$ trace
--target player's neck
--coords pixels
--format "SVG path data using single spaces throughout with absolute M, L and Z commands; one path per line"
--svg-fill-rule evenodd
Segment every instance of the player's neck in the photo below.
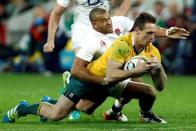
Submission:
M 134 43 L 133 46 L 136 53 L 139 54 L 141 51 L 142 53 L 142 51 L 144 48 L 142 44 L 141 45 L 141 40 L 139 39 L 135 33 L 134 31 L 133 36 L 132 43 Z

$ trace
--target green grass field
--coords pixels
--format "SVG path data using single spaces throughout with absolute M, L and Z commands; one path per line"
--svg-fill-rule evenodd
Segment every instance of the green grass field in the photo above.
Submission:
M 93 115 L 87 116 L 89 115 L 82 114 L 81 119 L 76 121 L 65 120 L 57 122 L 39 123 L 38 117 L 34 116 L 30 116 L 21 118 L 15 123 L 7 124 L 0 122 L 0 130 L 4 131 L 13 130 L 21 130 L 44 131 L 48 130 L 52 131 L 65 130 L 73 130 L 84 131 L 88 130 L 97 131 L 101 130 L 104 131 L 116 130 L 123 131 L 127 130 L 136 131 L 150 131 L 154 130 L 173 131 L 196 131 L 196 76 L 168 76 L 168 81 L 166 89 L 162 92 L 157 94 L 157 99 L 154 106 L 153 111 L 154 112 L 166 120 L 169 124 L 143 124 L 139 122 L 138 114 L 139 112 L 138 101 L 134 100 L 124 107 L 123 113 L 127 115 L 130 121 L 124 123 L 112 121 L 108 122 L 104 122 L 101 117 L 103 112 L 109 108 L 110 108 L 113 103 L 114 99 L 108 98 L 104 104 L 95 111 Z M 61 75 L 59 74 L 54 75 L 51 77 L 45 77 L 41 75 L 33 74 L 4 74 L 0 73 L 0 114 L 1 120 L 3 115 L 6 111 L 14 106 L 21 100 L 27 99 L 30 103 L 39 102 L 41 97 L 44 95 L 48 95 L 54 98 L 58 98 L 59 94 L 59 89 L 62 85 Z M 148 76 L 145 76 L 144 79 L 147 83 L 152 83 Z

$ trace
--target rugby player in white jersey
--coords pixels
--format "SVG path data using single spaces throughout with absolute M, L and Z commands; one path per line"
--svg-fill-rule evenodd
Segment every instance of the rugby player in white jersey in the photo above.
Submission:
M 96 7 L 102 8 L 108 11 L 110 10 L 109 5 L 109 1 L 107 0 L 74 0 L 77 4 L 76 11 L 75 9 L 74 23 L 72 26 L 72 34 L 71 34 L 73 46 L 75 52 L 78 50 L 81 45 L 81 41 L 85 36 L 87 32 L 92 29 L 91 22 L 90 24 L 89 18 L 89 14 L 92 9 Z M 55 34 L 57 29 L 60 18 L 63 13 L 69 5 L 70 0 L 57 0 L 57 3 L 52 11 L 49 21 L 48 33 L 48 37 L 47 42 L 44 46 L 44 51 L 47 52 L 52 52 L 55 46 L 54 41 Z M 123 16 L 127 13 L 131 3 L 131 0 L 123 0 L 121 5 L 118 11 L 117 10 L 117 15 L 122 16 Z

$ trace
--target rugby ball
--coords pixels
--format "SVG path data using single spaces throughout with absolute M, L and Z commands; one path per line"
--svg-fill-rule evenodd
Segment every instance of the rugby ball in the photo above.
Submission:
M 144 63 L 148 60 L 147 59 L 143 57 L 139 56 L 135 56 L 133 57 L 132 57 L 129 61 L 125 63 L 124 68 L 124 70 L 128 70 L 132 69 L 136 67 L 139 59 L 141 58 L 141 62 Z

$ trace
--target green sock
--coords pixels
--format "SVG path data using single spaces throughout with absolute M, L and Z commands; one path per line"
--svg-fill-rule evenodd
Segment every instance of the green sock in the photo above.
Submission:
M 39 104 L 27 105 L 22 105 L 18 107 L 17 111 L 19 116 L 24 116 L 28 114 L 32 114 L 37 115 L 39 109 L 40 103 Z

